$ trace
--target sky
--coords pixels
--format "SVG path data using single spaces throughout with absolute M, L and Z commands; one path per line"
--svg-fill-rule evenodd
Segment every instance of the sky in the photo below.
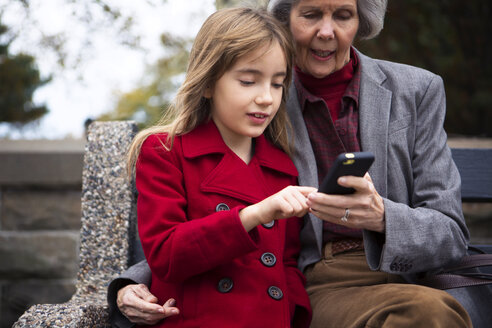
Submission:
M 110 0 L 106 2 L 116 4 L 121 11 L 134 16 L 135 30 L 142 38 L 140 43 L 142 50 L 131 49 L 118 43 L 114 32 L 103 31 L 90 36 L 95 47 L 87 51 L 82 41 L 87 30 L 83 24 L 75 20 L 70 13 L 73 7 L 69 7 L 66 0 L 30 0 L 31 14 L 38 27 L 19 26 L 20 11 L 13 6 L 8 6 L 9 10 L 1 18 L 6 25 L 22 30 L 9 48 L 10 53 L 24 52 L 35 56 L 42 77 L 49 76 L 51 72 L 57 72 L 51 82 L 37 90 L 34 95 L 35 104 L 46 104 L 50 111 L 36 124 L 25 129 L 20 133 L 8 128 L 6 124 L 0 124 L 0 137 L 8 135 L 10 139 L 48 139 L 81 138 L 84 131 L 83 124 L 87 118 L 94 118 L 113 109 L 117 99 L 117 95 L 133 89 L 144 77 L 144 71 L 148 65 L 155 63 L 164 50 L 160 43 L 159 37 L 164 31 L 181 36 L 195 36 L 203 22 L 215 9 L 214 0 L 169 0 L 158 6 L 149 6 L 149 0 Z M 76 69 L 61 70 L 56 64 L 56 58 L 51 53 L 32 47 L 41 30 L 46 34 L 68 31 L 66 41 L 68 58 L 76 57 L 78 51 L 89 55 L 82 62 L 75 65 Z M 0 8 L 8 0 L 0 0 Z

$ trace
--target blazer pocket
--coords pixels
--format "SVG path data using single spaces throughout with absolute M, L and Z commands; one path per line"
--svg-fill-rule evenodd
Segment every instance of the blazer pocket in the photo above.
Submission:
M 388 129 L 388 134 L 390 135 L 399 131 L 405 129 L 409 127 L 412 121 L 411 118 L 412 116 L 413 115 L 409 114 L 399 119 L 392 121 L 390 121 Z

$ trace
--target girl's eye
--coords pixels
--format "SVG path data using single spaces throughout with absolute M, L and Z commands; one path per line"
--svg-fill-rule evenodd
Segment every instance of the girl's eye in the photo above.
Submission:
M 272 85 L 273 87 L 279 89 L 277 88 L 282 88 L 283 87 L 283 83 L 273 83 Z
M 246 86 L 253 85 L 254 83 L 253 81 L 239 80 L 241 82 L 239 83 Z

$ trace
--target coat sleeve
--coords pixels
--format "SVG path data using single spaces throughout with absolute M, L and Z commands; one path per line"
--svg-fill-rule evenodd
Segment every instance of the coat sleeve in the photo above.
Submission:
M 308 295 L 305 289 L 306 280 L 304 276 L 298 268 L 297 262 L 300 250 L 300 232 L 302 225 L 302 218 L 293 217 L 286 220 L 286 230 L 284 256 L 284 265 L 287 277 L 289 304 L 293 327 L 309 327 L 312 312 Z
M 137 208 L 139 233 L 144 252 L 152 272 L 165 282 L 181 282 L 193 276 L 208 271 L 237 257 L 242 256 L 256 249 L 255 236 L 256 229 L 249 233 L 244 228 L 239 218 L 238 212 L 242 207 L 236 207 L 228 211 L 217 212 L 203 218 L 195 218 L 191 220 L 186 216 L 187 200 L 182 171 L 179 142 L 176 141 L 170 151 L 165 150 L 156 136 L 151 136 L 143 143 L 136 167 L 136 184 L 138 192 Z
M 373 269 L 378 269 L 386 272 L 404 274 L 426 271 L 440 267 L 450 262 L 458 260 L 465 254 L 469 237 L 461 209 L 460 177 L 446 142 L 447 137 L 443 127 L 445 112 L 445 94 L 442 79 L 434 74 L 424 80 L 425 85 L 423 96 L 417 101 L 416 110 L 415 134 L 412 146 L 413 152 L 407 154 L 399 153 L 401 161 L 408 161 L 410 168 L 409 179 L 411 183 L 408 189 L 408 204 L 384 198 L 386 228 L 385 235 L 364 231 L 365 239 L 369 265 Z M 398 166 L 392 167 L 388 162 L 388 171 L 396 170 Z

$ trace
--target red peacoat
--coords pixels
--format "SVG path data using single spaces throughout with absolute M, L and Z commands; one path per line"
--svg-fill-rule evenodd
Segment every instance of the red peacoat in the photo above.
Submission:
M 169 298 L 175 298 L 181 311 L 179 315 L 167 318 L 161 322 L 162 327 L 291 327 L 308 327 L 311 315 L 309 300 L 304 287 L 304 277 L 298 269 L 296 261 L 300 249 L 299 236 L 302 219 L 296 218 L 274 221 L 274 225 L 258 226 L 248 233 L 241 224 L 238 214 L 240 209 L 257 202 L 296 182 L 297 170 L 288 156 L 261 136 L 254 140 L 254 156 L 247 165 L 225 145 L 215 124 L 211 121 L 198 127 L 190 133 L 176 137 L 170 152 L 163 149 L 164 135 L 151 135 L 143 144 L 136 167 L 136 184 L 138 192 L 138 228 L 144 251 L 152 272 L 151 292 L 157 296 L 161 305 Z

